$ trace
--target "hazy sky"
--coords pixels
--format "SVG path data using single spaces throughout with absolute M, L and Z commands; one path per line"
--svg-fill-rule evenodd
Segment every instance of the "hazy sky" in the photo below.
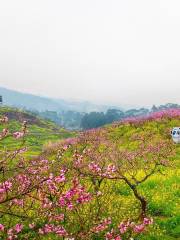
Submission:
M 61 98 L 84 99 L 100 103 L 127 104 L 141 106 L 171 102 L 180 103 L 180 0 L 174 0 L 50 0 L 0 0 L 0 85 L 10 88 L 38 94 Z

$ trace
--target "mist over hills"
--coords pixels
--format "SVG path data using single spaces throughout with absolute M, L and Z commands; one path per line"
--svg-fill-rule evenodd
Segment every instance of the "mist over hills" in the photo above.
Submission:
M 23 93 L 18 91 L 13 90 L 2 87 L 0 87 L 0 95 L 2 95 L 3 99 L 3 104 L 6 105 L 20 108 L 24 108 L 29 110 L 46 111 L 46 110 L 51 111 L 61 112 L 62 111 L 71 111 L 84 112 L 86 113 L 94 111 L 100 112 L 104 112 L 108 109 L 113 107 L 110 106 L 102 105 L 95 104 L 88 101 L 70 101 L 62 99 L 58 99 L 46 97 L 39 96 L 27 93 Z M 118 110 L 118 107 L 114 107 L 112 108 L 117 108 Z
M 146 116 L 152 112 L 160 111 L 165 109 L 174 108 L 180 108 L 180 105 L 172 103 L 168 103 L 164 105 L 157 106 L 153 105 L 151 109 L 147 108 L 134 108 L 124 109 L 112 106 L 94 104 L 90 102 L 86 101 L 70 101 L 62 99 L 56 99 L 29 94 L 7 89 L 0 86 L 0 97 L 2 94 L 3 100 L 3 105 L 5 105 L 22 109 L 29 111 L 36 116 L 42 117 L 42 118 L 50 120 L 63 127 L 70 130 L 89 129 L 98 127 L 117 121 L 130 117 Z

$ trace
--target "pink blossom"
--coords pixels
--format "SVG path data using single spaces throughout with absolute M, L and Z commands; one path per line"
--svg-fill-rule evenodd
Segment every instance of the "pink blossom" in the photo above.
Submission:
M 150 219 L 148 218 L 144 218 L 143 223 L 144 225 L 148 225 L 153 224 L 153 219 L 152 218 Z
M 111 224 L 111 220 L 112 219 L 109 218 L 105 219 L 98 225 L 91 230 L 96 233 L 101 232 L 108 228 L 108 224 L 109 226 Z
M 67 205 L 67 207 L 70 211 L 71 210 L 73 209 L 73 205 L 70 201 Z
M 77 203 L 82 203 L 89 202 L 91 198 L 90 194 L 88 193 L 83 193 L 82 196 L 81 194 L 77 200 Z
M 43 229 L 43 232 L 47 234 L 48 233 L 49 233 L 53 232 L 54 226 L 55 225 L 47 224 L 46 224 Z
M 38 232 L 43 235 L 45 234 L 54 233 L 58 235 L 59 236 L 66 236 L 67 234 L 66 229 L 65 231 L 64 227 L 60 226 L 56 226 L 53 224 L 44 224 L 46 225 L 42 228 L 40 228 Z
M 129 225 L 129 222 L 124 222 L 120 223 L 120 225 L 118 227 L 120 231 L 120 233 L 124 234 L 128 229 Z
M 101 175 L 108 177 L 112 177 L 112 175 L 116 172 L 116 168 L 113 164 L 109 164 L 106 169 L 104 173 Z
M 88 166 L 91 171 L 96 173 L 100 173 L 101 171 L 101 169 L 99 165 L 93 162 L 91 162 Z
M 116 172 L 116 168 L 113 164 L 109 164 L 107 168 L 107 172 L 113 173 Z
M 21 232 L 23 228 L 23 225 L 21 224 L 16 224 L 14 228 L 17 233 Z
M 14 138 L 18 139 L 23 137 L 24 135 L 24 133 L 22 132 L 14 132 L 13 135 Z
M 65 176 L 66 175 L 62 174 L 59 176 L 55 177 L 55 182 L 60 183 L 65 181 Z
M 0 193 L 3 193 L 8 191 L 11 190 L 12 186 L 12 183 L 9 181 L 5 181 L 5 182 L 0 184 Z
M 47 180 L 45 184 L 44 185 L 46 184 L 48 188 L 51 193 L 55 193 L 57 190 L 57 188 L 55 184 L 52 180 Z
M 66 203 L 65 200 L 65 198 L 63 196 L 59 198 L 58 204 L 62 207 L 64 207 Z
M 50 202 L 50 200 L 46 198 L 43 198 L 42 201 L 42 208 L 46 208 L 45 209 L 47 208 L 48 209 L 52 207 L 52 202 Z
M 121 237 L 119 235 L 115 237 L 114 240 L 121 240 Z
M 6 190 L 10 190 L 12 187 L 12 183 L 9 181 L 5 181 L 3 184 L 3 185 Z
M 106 234 L 106 240 L 122 240 L 120 235 L 115 234 L 114 230 L 112 229 L 111 231 Z
M 55 233 L 59 236 L 66 236 L 67 234 L 67 232 L 64 227 L 60 226 L 61 227 L 58 227 L 55 229 Z
M 23 207 L 24 202 L 23 199 L 14 199 L 10 202 L 13 204 Z
M 3 224 L 0 224 L 0 231 L 4 231 L 5 228 Z
M 63 150 L 67 150 L 68 149 L 68 145 L 64 145 Z
M 134 230 L 135 233 L 140 233 L 144 231 L 145 227 L 145 225 L 143 224 L 139 224 L 141 225 L 135 225 L 133 230 Z
M 121 121 L 123 123 L 139 123 L 150 120 L 161 120 L 162 118 L 169 117 L 171 118 L 178 117 L 180 116 L 180 109 L 177 108 L 173 109 L 174 108 L 171 109 L 163 110 L 156 112 L 151 113 L 148 115 L 144 117 L 133 117 L 127 118 Z
M 83 156 L 77 153 L 76 152 L 73 156 L 73 157 L 75 160 L 74 159 L 74 164 L 76 167 L 80 167 L 83 161 Z
M 24 174 L 20 174 L 16 176 L 16 178 L 19 183 L 18 191 L 19 190 L 21 192 L 25 191 L 31 184 L 31 179 L 29 178 L 30 177 Z

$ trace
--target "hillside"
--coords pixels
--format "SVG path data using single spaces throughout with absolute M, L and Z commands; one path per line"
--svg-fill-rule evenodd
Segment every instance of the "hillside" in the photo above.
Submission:
M 25 142 L 29 149 L 28 151 L 28 155 L 35 155 L 40 153 L 43 145 L 50 141 L 57 141 L 57 140 L 74 136 L 73 132 L 68 131 L 52 122 L 38 117 L 31 114 L 25 111 L 9 107 L 0 107 L 0 116 L 7 116 L 9 120 L 9 130 L 12 131 L 19 131 L 24 120 L 25 121 L 27 122 L 27 126 L 28 132 L 26 135 Z M 11 138 L 7 138 L 2 144 L 0 141 L 0 149 L 4 146 L 14 148 L 16 148 L 18 143 L 14 143 L 14 140 Z M 0 132 L 5 127 L 1 125 L 0 128 Z
M 31 158 L 28 151 L 28 155 L 13 150 L 6 138 L 2 141 L 5 147 L 0 153 L 2 158 L 0 162 L 2 172 L 0 182 L 0 212 L 2 213 L 0 229 L 0 238 L 5 239 L 12 237 L 22 239 L 47 239 L 104 240 L 174 240 L 179 239 L 180 234 L 179 195 L 179 175 L 180 145 L 173 142 L 170 133 L 171 129 L 176 126 L 180 126 L 180 109 L 172 109 L 164 111 L 157 112 L 143 118 L 131 118 L 100 128 L 81 132 L 78 137 L 50 142 L 44 145 L 42 153 L 36 158 Z M 44 130 L 46 135 L 54 129 L 50 122 L 43 122 L 48 127 L 42 128 L 41 122 L 37 128 Z M 10 120 L 10 128 L 15 128 L 15 122 Z M 22 139 L 15 139 L 17 150 L 17 143 Z M 28 124 L 30 129 L 35 125 Z M 38 135 L 34 140 L 38 142 Z M 11 150 L 6 152 L 6 147 Z M 27 139 L 30 137 L 27 132 Z
M 69 101 L 62 99 L 56 99 L 45 97 L 37 96 L 32 94 L 24 93 L 17 91 L 12 90 L 1 87 L 0 88 L 0 93 L 3 97 L 3 99 L 4 105 L 16 107 L 21 108 L 25 108 L 29 110 L 46 111 L 46 110 L 51 111 L 61 112 L 62 111 L 73 111 L 82 112 L 101 111 L 106 111 L 109 107 L 107 106 L 94 104 L 87 101 Z
M 148 175 L 153 164 L 153 161 L 149 163 L 147 159 L 136 159 L 135 155 L 139 153 L 137 142 L 140 138 L 143 142 L 146 139 L 142 146 L 147 145 L 146 151 L 150 150 L 152 144 L 152 153 L 147 154 L 154 154 L 154 158 L 158 160 L 159 149 L 158 142 L 161 146 L 161 141 L 168 142 L 170 147 L 176 154 L 168 159 L 164 156 L 162 159 L 162 165 L 145 181 L 137 188 L 146 199 L 148 203 L 147 208 L 147 214 L 151 216 L 154 220 L 154 225 L 149 232 L 142 235 L 134 239 L 153 240 L 172 240 L 179 239 L 180 233 L 179 195 L 178 186 L 180 182 L 179 174 L 180 158 L 180 145 L 175 145 L 171 139 L 170 130 L 176 126 L 180 126 L 180 109 L 174 109 L 155 113 L 145 118 L 130 118 L 120 122 L 97 129 L 92 130 L 85 132 L 77 139 L 72 142 L 72 148 L 76 149 L 77 158 L 71 155 L 72 150 L 68 153 L 69 161 L 67 164 L 67 155 L 65 156 L 66 164 L 71 165 L 71 161 L 77 161 L 77 169 L 79 164 L 81 175 L 87 173 L 86 164 L 81 162 L 82 149 L 85 149 L 84 145 L 88 144 L 90 153 L 85 155 L 89 157 L 94 165 L 92 168 L 97 174 L 101 167 L 108 162 L 115 165 L 120 164 L 120 168 L 131 181 L 138 179 L 137 181 Z M 111 215 L 115 220 L 132 218 L 135 210 L 134 206 L 138 207 L 138 203 L 137 199 L 134 201 L 132 192 L 127 185 L 122 182 L 118 182 L 113 181 L 107 186 L 103 184 L 98 190 L 106 195 L 101 197 L 101 202 L 106 210 L 105 216 Z M 56 144 L 47 147 L 45 153 L 46 157 L 54 157 L 63 144 Z M 114 149 L 114 143 L 117 143 L 119 151 Z M 121 163 L 121 156 L 128 162 Z M 108 186 L 108 193 L 103 189 Z M 105 204 L 106 200 L 112 203 Z M 97 151 L 99 145 L 101 150 Z M 153 142 L 157 142 L 154 147 Z M 105 150 L 105 155 L 101 152 Z M 168 166 L 167 160 L 170 161 Z M 106 145 L 108 146 L 106 150 Z

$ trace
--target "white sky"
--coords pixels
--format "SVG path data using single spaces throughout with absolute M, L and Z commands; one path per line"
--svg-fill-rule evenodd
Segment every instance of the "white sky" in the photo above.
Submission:
M 142 106 L 172 102 L 180 103 L 180 0 L 175 0 L 0 0 L 0 85 L 13 89 L 59 98 L 84 99 L 100 103 L 108 103 L 121 105 L 126 104 Z

